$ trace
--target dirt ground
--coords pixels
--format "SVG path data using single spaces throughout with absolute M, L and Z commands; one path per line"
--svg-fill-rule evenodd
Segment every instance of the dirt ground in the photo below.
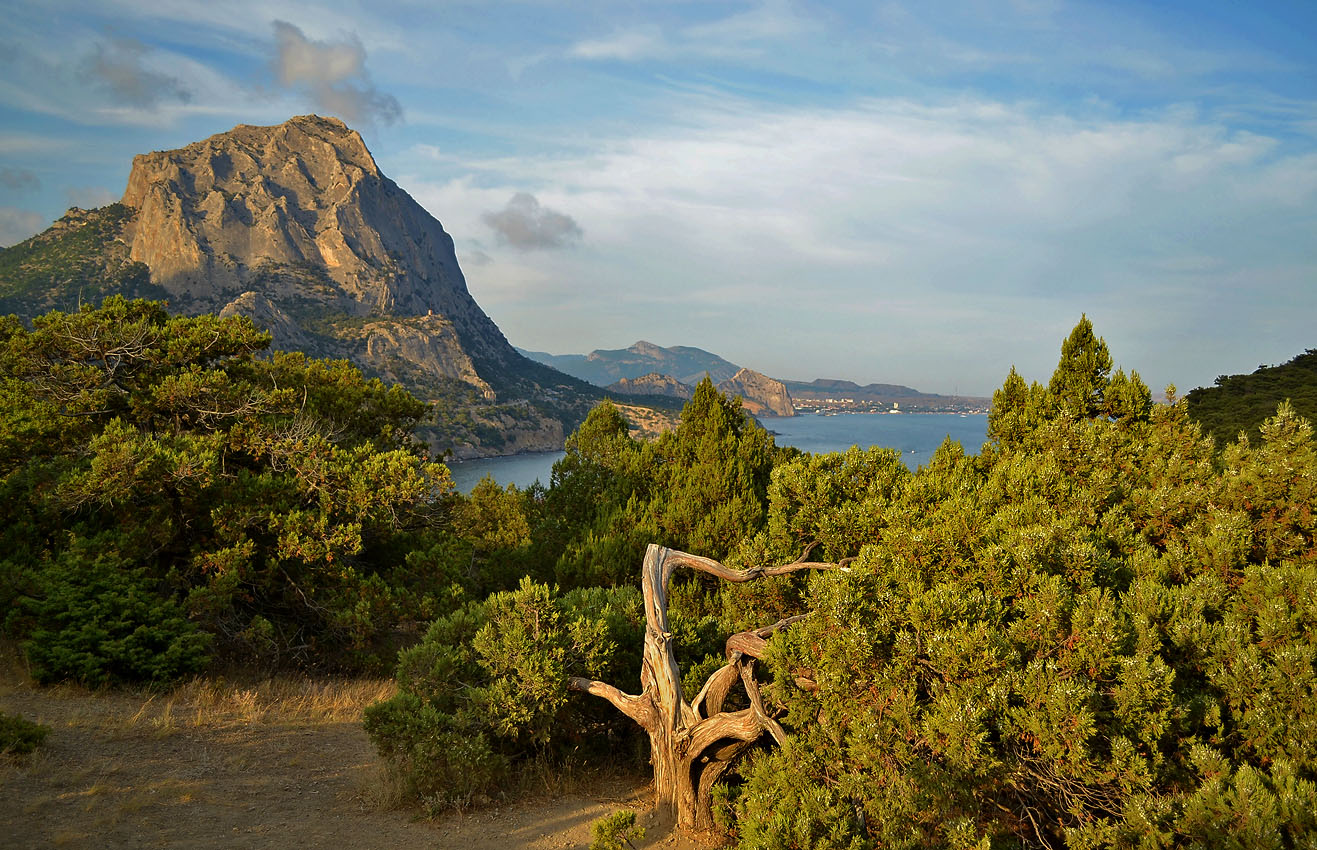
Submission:
M 336 702 L 322 693 L 307 700 L 289 694 L 289 687 L 246 690 L 202 684 L 165 697 L 65 688 L 38 688 L 11 673 L 0 679 L 0 711 L 19 715 L 52 728 L 45 745 L 30 756 L 0 756 L 0 844 L 7 848 L 313 848 L 337 845 L 347 850 L 434 848 L 469 850 L 542 850 L 589 847 L 591 822 L 622 808 L 635 809 L 646 824 L 650 790 L 641 776 L 564 783 L 564 789 L 431 820 L 397 804 L 379 761 L 359 722 L 360 707 L 370 701 L 358 692 Z M 650 822 L 640 847 L 690 850 L 702 846 Z

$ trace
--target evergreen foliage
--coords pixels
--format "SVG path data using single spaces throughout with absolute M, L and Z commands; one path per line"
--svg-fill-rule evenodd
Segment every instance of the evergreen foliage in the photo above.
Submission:
M 643 620 L 640 595 L 636 588 L 578 589 L 562 595 L 525 577 L 516 590 L 496 593 L 483 602 L 473 602 L 433 623 L 421 643 L 400 653 L 397 670 L 398 696 L 368 708 L 364 727 L 394 773 L 432 809 L 465 805 L 478 796 L 493 796 L 512 766 L 537 756 L 558 755 L 583 744 L 596 750 L 630 731 L 596 706 L 575 704 L 567 699 L 567 674 L 618 676 L 626 665 L 636 664 Z
M 683 409 L 678 427 L 650 444 L 630 438 L 626 420 L 611 402 L 600 403 L 566 442 L 566 456 L 555 465 L 551 485 L 545 495 L 538 526 L 532 532 L 538 562 L 556 562 L 552 578 L 565 587 L 618 584 L 634 580 L 646 545 L 652 542 L 724 557 L 745 537 L 759 531 L 766 521 L 767 489 L 774 462 L 791 454 L 776 448 L 770 435 L 742 412 L 739 400 L 722 395 L 708 379 L 701 382 Z
M 783 450 L 707 380 L 698 387 L 675 431 L 650 444 L 633 440 L 617 407 L 601 403 L 572 436 L 548 488 L 501 488 L 488 479 L 463 498 L 411 437 L 426 405 L 343 364 L 266 350 L 268 338 L 242 319 L 170 317 L 158 303 L 111 298 L 101 308 L 0 321 L 0 601 L 39 681 L 164 683 L 203 668 L 213 656 L 258 666 L 367 667 L 385 657 L 422 621 L 433 621 L 420 641 L 397 655 L 398 695 L 367 710 L 366 729 L 393 771 L 434 810 L 492 797 L 522 765 L 637 749 L 636 727 L 601 699 L 568 694 L 568 676 L 626 682 L 640 667 L 644 617 L 636 580 L 645 544 L 657 543 L 748 566 L 787 562 L 808 552 L 845 568 L 732 585 L 693 578 L 671 583 L 668 625 L 688 692 L 722 664 L 727 634 L 806 614 L 772 635 L 757 676 L 788 743 L 760 750 L 712 796 L 741 847 L 1312 847 L 1317 825 L 1317 453 L 1310 422 L 1293 403 L 1277 403 L 1255 434 L 1216 448 L 1192 418 L 1207 408 L 1200 399 L 1156 406 L 1137 373 L 1119 369 L 1085 317 L 1070 335 L 1047 386 L 1011 372 L 997 393 L 980 455 L 948 441 L 915 473 L 885 448 L 812 456 Z M 599 840 L 620 841 L 630 827 L 619 820 Z
M 1149 409 L 1137 383 L 1103 376 L 1110 367 L 1099 339 L 1081 322 L 1044 397 L 1013 372 L 996 398 L 990 443 L 977 459 L 947 443 L 919 473 L 895 481 L 890 498 L 856 514 L 839 533 L 860 556 L 844 571 L 814 575 L 803 601 L 811 616 L 769 643 L 778 696 L 793 736 L 786 747 L 761 754 L 748 769 L 736 800 L 741 847 L 988 847 L 1311 846 L 1317 802 L 1317 648 L 1313 642 L 1317 592 L 1314 504 L 1317 463 L 1309 425 L 1286 404 L 1264 425 L 1262 442 L 1231 445 L 1216 468 L 1211 443 L 1189 419 L 1185 403 Z M 806 670 L 818 690 L 794 686 Z
M 13 605 L 7 625 L 25 644 L 37 678 L 162 682 L 199 669 L 213 652 L 258 665 L 360 666 L 388 646 L 394 626 L 436 614 L 454 576 L 419 575 L 406 569 L 405 551 L 434 546 L 451 487 L 446 468 L 427 461 L 409 433 L 426 408 L 400 389 L 365 380 L 351 365 L 266 350 L 269 338 L 244 319 L 171 318 L 158 303 L 115 298 L 96 309 L 44 315 L 28 330 L 12 316 L 0 323 L 0 520 L 0 597 Z
M 1260 425 L 1274 413 L 1281 402 L 1288 400 L 1297 413 L 1311 421 L 1317 421 L 1317 349 L 1310 349 L 1283 364 L 1274 366 L 1261 366 L 1249 375 L 1218 376 L 1212 387 L 1194 389 L 1186 395 L 1190 416 L 1201 425 L 1204 431 L 1214 437 L 1219 447 L 1223 447 L 1245 433 L 1254 441 L 1260 439 Z
M 1317 650 L 1312 637 L 1317 616 L 1317 452 L 1309 423 L 1283 404 L 1252 439 L 1215 451 L 1181 402 L 1156 407 L 1137 373 L 1119 370 L 1085 318 L 1067 341 L 1050 384 L 1027 383 L 1013 370 L 997 394 L 982 455 L 971 456 L 949 441 L 916 473 L 882 448 L 791 458 L 726 415 L 734 405 L 707 396 L 687 412 L 684 429 L 649 447 L 630 441 L 618 412 L 600 407 L 576 434 L 550 488 L 524 496 L 532 549 L 558 540 L 558 570 L 591 547 L 607 567 L 575 576 L 623 582 L 625 549 L 645 543 L 612 533 L 637 529 L 671 546 L 723 546 L 728 564 L 777 564 L 811 550 L 846 569 L 710 588 L 697 581 L 673 584 L 669 604 L 671 639 L 682 647 L 684 688 L 691 690 L 721 663 L 721 636 L 796 614 L 808 615 L 769 640 L 765 691 L 790 735 L 786 746 L 761 750 L 715 796 L 717 813 L 744 847 L 1305 847 L 1317 832 Z M 568 715 L 601 700 L 565 698 L 554 677 L 587 673 L 564 637 L 526 641 L 526 623 L 539 621 L 561 636 L 565 618 L 552 593 L 527 585 L 499 605 L 501 651 L 486 650 L 469 685 L 434 690 L 430 705 L 463 693 L 481 722 L 463 727 L 468 741 L 484 736 L 507 770 L 535 746 L 553 748 L 588 724 Z M 740 512 L 725 533 L 703 533 L 668 493 L 704 506 L 703 514 L 732 491 L 759 512 Z M 438 643 L 471 659 L 483 642 L 450 631 Z M 748 458 L 738 471 L 712 475 L 714 459 Z M 634 636 L 614 643 L 620 652 L 640 645 Z M 624 677 L 634 658 L 612 671 Z
M 1109 382 L 1108 378 L 1112 365 L 1112 360 L 1104 340 L 1095 336 L 1091 322 L 1084 316 L 1062 345 L 1061 358 L 1048 386 L 1049 396 L 1056 409 L 1076 417 L 1095 417 L 1106 410 L 1105 392 Z
M 648 515 L 659 532 L 658 540 L 649 541 L 718 559 L 725 558 L 744 536 L 757 530 L 765 521 L 768 483 L 775 458 L 775 447 L 771 436 L 742 412 L 740 399 L 721 395 L 707 376 L 697 386 L 682 412 L 678 428 L 662 436 L 655 445 L 659 472 Z
M 17 715 L 0 712 L 0 754 L 27 754 L 42 746 L 50 731 L 49 727 L 39 724 Z
M 136 681 L 161 684 L 201 670 L 208 661 L 211 637 L 186 618 L 174 599 L 160 595 L 141 569 L 124 560 L 116 549 L 114 535 L 104 534 L 86 541 L 71 535 L 53 562 L 37 577 L 37 593 L 24 604 L 36 624 L 24 645 L 34 680 L 44 683 L 73 679 L 95 687 L 114 681 Z
M 646 830 L 636 826 L 636 815 L 634 811 L 622 810 L 597 820 L 591 826 L 592 839 L 589 850 L 621 850 L 634 849 L 634 841 L 644 840 Z

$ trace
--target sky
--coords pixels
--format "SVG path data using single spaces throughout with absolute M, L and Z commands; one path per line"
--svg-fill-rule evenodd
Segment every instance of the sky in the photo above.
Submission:
M 1317 348 L 1317 2 L 986 0 L 827 3 L 761 0 L 522 2 L 246 0 L 0 0 L 0 246 L 40 232 L 70 206 L 97 207 L 121 197 L 134 154 L 178 147 L 240 124 L 274 124 L 306 112 L 339 116 L 361 132 L 382 170 L 426 207 L 453 237 L 471 293 L 515 346 L 558 354 L 624 347 L 638 340 L 698 347 L 778 378 L 900 383 L 928 392 L 990 395 L 1014 365 L 1025 378 L 1047 382 L 1069 329 L 1086 313 L 1122 368 L 1136 370 L 1155 391 L 1173 382 L 1182 392 Z

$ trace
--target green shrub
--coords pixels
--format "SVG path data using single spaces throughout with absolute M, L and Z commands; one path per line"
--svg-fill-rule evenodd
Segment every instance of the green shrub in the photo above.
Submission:
M 388 700 L 369 707 L 364 714 L 365 729 L 393 773 L 403 782 L 405 793 L 423 802 L 430 811 L 467 806 L 476 796 L 492 789 L 507 772 L 508 759 L 493 750 L 489 738 L 469 718 L 465 720 L 446 714 L 414 694 L 403 692 Z
M 1180 404 L 1150 408 L 1137 377 L 1105 376 L 1111 360 L 1085 321 L 1067 343 L 1053 384 L 1028 386 L 1013 372 L 995 399 L 987 446 L 978 458 L 946 443 L 927 464 L 858 513 L 826 498 L 836 476 L 826 464 L 798 464 L 777 474 L 768 512 L 806 540 L 814 527 L 859 556 L 847 569 L 812 575 L 804 595 L 812 616 L 773 637 L 766 657 L 789 740 L 746 766 L 736 806 L 741 848 L 1096 847 L 1311 848 L 1317 829 L 1317 558 L 1317 450 L 1310 425 L 1285 404 L 1259 428 L 1260 441 L 1238 441 L 1217 454 Z
M 411 435 L 427 406 L 399 389 L 368 379 L 346 361 L 321 361 L 290 352 L 266 352 L 270 337 L 241 317 L 170 317 L 162 304 L 113 298 L 94 308 L 35 317 L 30 331 L 15 317 L 0 318 L 0 605 L 30 598 L 6 618 L 7 632 L 26 641 L 39 678 L 163 682 L 197 669 L 212 650 L 226 661 L 272 667 L 373 669 L 415 625 L 446 609 L 452 581 L 444 518 L 452 485 L 445 467 L 429 462 Z
M 26 754 L 43 745 L 50 729 L 20 716 L 0 713 L 0 754 Z
M 644 840 L 645 829 L 636 826 L 636 813 L 630 810 L 622 810 L 594 821 L 591 828 L 592 840 L 589 850 L 624 850 L 624 848 L 635 848 L 634 841 Z
M 102 537 L 87 541 L 75 538 L 41 577 L 39 598 L 29 600 L 25 606 L 36 624 L 24 645 L 33 678 L 42 684 L 71 679 L 90 686 L 132 681 L 164 684 L 203 669 L 209 661 L 210 636 L 200 632 L 182 613 L 177 604 L 158 593 L 143 573 L 126 562 Z
M 617 739 L 617 726 L 630 730 L 629 721 L 589 700 L 570 700 L 566 686 L 569 675 L 620 679 L 624 663 L 634 676 L 640 639 L 640 594 L 634 589 L 580 589 L 559 597 L 555 590 L 525 578 L 515 591 L 497 593 L 434 621 L 421 643 L 400 653 L 397 668 L 398 695 L 366 710 L 365 729 L 393 773 L 401 779 L 406 791 L 432 808 L 461 807 L 483 794 L 493 796 L 496 787 L 513 767 L 532 758 L 558 759 L 579 745 L 605 747 Z

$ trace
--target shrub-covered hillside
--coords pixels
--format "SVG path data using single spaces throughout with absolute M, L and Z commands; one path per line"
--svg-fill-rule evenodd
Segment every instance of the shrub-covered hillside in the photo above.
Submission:
M 120 204 L 113 204 L 92 210 L 71 209 L 48 230 L 11 247 L 0 249 L 0 313 L 12 311 L 29 316 L 53 309 L 76 310 L 83 303 L 94 304 L 111 295 L 164 297 L 164 291 L 150 282 L 149 270 L 144 264 L 129 260 L 127 245 L 122 241 L 123 232 L 132 217 L 132 210 Z
M 1297 413 L 1311 421 L 1317 420 L 1317 349 L 1311 349 L 1283 364 L 1275 366 L 1261 366 L 1250 375 L 1218 376 L 1213 387 L 1192 389 L 1187 395 L 1190 416 L 1222 446 L 1236 439 L 1240 433 L 1247 433 L 1253 441 L 1260 437 L 1260 425 L 1274 413 L 1281 402 L 1288 401 Z
M 514 788 L 517 774 L 577 762 L 643 761 L 647 744 L 627 694 L 654 680 L 649 644 L 673 649 L 674 754 L 705 708 L 751 737 L 688 741 L 718 767 L 671 758 L 702 772 L 698 804 L 743 848 L 1313 847 L 1317 831 L 1317 455 L 1310 422 L 1285 403 L 1272 410 L 1256 437 L 1214 446 L 1182 400 L 1157 406 L 1137 374 L 1119 370 L 1086 318 L 1069 335 L 1049 383 L 1028 383 L 1012 370 L 995 396 L 988 441 L 976 455 L 951 442 L 914 473 L 886 448 L 814 456 L 783 449 L 707 381 L 698 388 L 675 431 L 649 444 L 633 440 L 618 409 L 602 403 L 573 435 L 548 487 L 502 488 L 487 480 L 464 498 L 410 437 L 425 405 L 342 364 L 265 350 L 268 339 L 243 319 L 173 318 L 155 303 L 111 299 L 101 308 L 0 322 L 0 598 L 36 678 L 161 683 L 218 662 L 250 668 L 361 669 L 397 663 L 398 695 L 369 709 L 365 726 L 402 785 L 432 809 L 480 802 Z M 656 630 L 639 579 L 648 543 L 719 559 L 729 569 L 675 574 L 663 588 L 664 627 Z M 809 571 L 753 570 L 804 560 Z

